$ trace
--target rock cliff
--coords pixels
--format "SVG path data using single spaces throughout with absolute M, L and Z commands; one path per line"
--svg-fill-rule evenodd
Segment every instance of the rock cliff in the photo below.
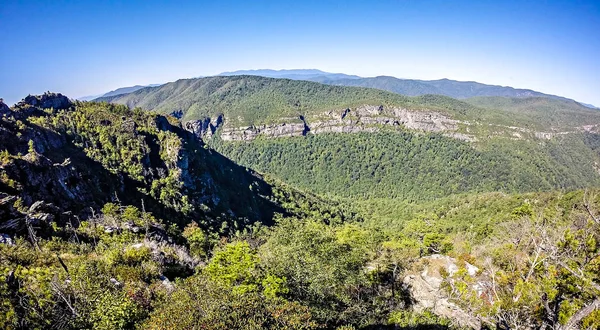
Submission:
M 269 138 L 282 137 L 303 136 L 308 134 L 374 132 L 385 126 L 401 128 L 427 132 L 455 132 L 460 122 L 440 113 L 432 111 L 411 111 L 407 109 L 394 107 L 389 108 L 382 106 L 364 105 L 354 108 L 348 108 L 336 111 L 329 111 L 315 116 L 307 117 L 302 116 L 281 118 L 278 123 L 236 127 L 224 125 L 225 119 L 222 115 L 214 120 L 207 118 L 200 120 L 185 122 L 184 127 L 199 137 L 210 138 L 218 128 L 223 127 L 220 136 L 224 141 L 249 141 L 261 136 Z M 455 134 L 457 138 L 469 140 L 470 136 L 463 134 Z

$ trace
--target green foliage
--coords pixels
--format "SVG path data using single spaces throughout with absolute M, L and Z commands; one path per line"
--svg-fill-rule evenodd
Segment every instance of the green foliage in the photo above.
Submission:
M 280 278 L 272 275 L 268 275 L 262 280 L 263 294 L 266 298 L 274 299 L 279 296 L 289 293 L 289 289 L 286 286 L 288 280 L 284 277 Z
M 129 298 L 124 293 L 114 294 L 107 292 L 98 297 L 93 310 L 90 314 L 90 322 L 94 329 L 103 330 L 124 329 L 133 328 L 134 325 L 140 321 L 145 314 L 141 306 Z
M 185 237 L 189 245 L 190 253 L 195 256 L 200 257 L 205 257 L 207 253 L 208 243 L 208 238 L 206 233 L 200 228 L 198 226 L 196 222 L 193 222 L 186 226 L 181 236 Z
M 425 311 L 418 313 L 407 311 L 398 311 L 391 313 L 388 320 L 389 324 L 394 325 L 403 329 L 448 329 L 452 324 L 450 320 L 441 318 L 431 312 L 432 311 L 425 310 Z
M 120 210 L 119 206 L 117 204 L 113 203 L 106 203 L 101 210 L 102 213 L 107 216 L 116 216 L 119 214 Z
M 436 134 L 418 134 L 406 131 L 350 134 L 323 134 L 304 137 L 269 139 L 259 139 L 249 142 L 231 142 L 222 144 L 216 149 L 241 164 L 275 176 L 302 189 L 316 193 L 348 197 L 387 198 L 399 198 L 411 201 L 437 198 L 454 194 L 470 192 L 503 191 L 512 193 L 549 190 L 560 188 L 577 188 L 600 184 L 600 178 L 588 160 L 597 156 L 576 137 L 566 137 L 541 144 L 526 141 L 490 140 L 480 151 L 467 143 Z
M 34 153 L 36 152 L 35 145 L 34 147 L 34 142 L 33 140 L 29 140 L 28 145 L 28 152 L 33 154 Z
M 308 308 L 296 302 L 292 302 L 281 299 L 266 299 L 262 297 L 256 291 L 235 292 L 218 285 L 202 276 L 195 276 L 183 281 L 176 282 L 178 289 L 159 304 L 141 328 L 150 330 L 167 329 L 171 330 L 200 328 L 207 329 L 316 329 L 317 325 Z
M 224 144 L 220 147 L 244 163 L 256 166 L 302 188 L 326 195 L 333 199 L 301 191 L 236 165 L 175 127 L 165 127 L 164 119 L 124 106 L 80 102 L 70 111 L 45 111 L 45 115 L 20 122 L 4 118 L 0 124 L 8 132 L 20 131 L 15 143 L 0 140 L 3 192 L 0 223 L 25 228 L 10 233 L 14 244 L 0 244 L 0 327 L 8 329 L 193 329 L 255 329 L 374 328 L 388 326 L 419 329 L 449 326 L 449 322 L 427 311 L 418 314 L 410 309 L 411 297 L 402 283 L 406 275 L 422 274 L 427 254 L 443 253 L 455 258 L 458 271 L 438 270 L 450 301 L 490 324 L 506 322 L 511 328 L 556 328 L 567 323 L 600 295 L 600 229 L 596 216 L 600 203 L 597 190 L 510 195 L 495 190 L 510 192 L 596 185 L 597 177 L 589 160 L 598 155 L 600 143 L 594 134 L 574 135 L 534 145 L 526 141 L 491 140 L 475 146 L 434 134 L 415 134 L 403 131 L 347 135 L 323 135 L 294 139 L 256 140 L 246 144 Z M 272 102 L 255 108 L 257 118 L 246 117 L 241 120 L 269 119 L 276 107 L 289 111 L 321 111 L 324 107 L 368 101 L 380 92 L 322 86 L 303 82 L 291 84 L 294 93 L 283 97 L 279 88 L 284 82 L 243 77 L 231 80 L 203 79 L 209 100 L 232 100 L 232 112 L 261 102 L 273 93 Z M 390 103 L 435 108 L 436 104 L 459 116 L 476 116 L 478 109 L 444 97 L 426 96 L 414 99 L 390 98 Z M 37 193 L 50 185 L 75 185 L 73 196 Z M 593 310 L 574 326 L 598 328 L 600 314 Z M 43 151 L 35 165 L 15 156 L 35 147 Z M 262 95 L 245 104 L 244 83 Z M 103 185 L 95 190 L 82 189 L 77 180 Z M 52 201 L 56 206 L 29 207 L 36 200 Z M 334 97 L 304 102 L 302 94 Z M 58 183 L 52 173 L 73 174 Z M 480 268 L 471 275 L 465 262 Z M 199 114 L 221 109 L 220 105 L 211 110 L 196 108 Z M 225 89 L 220 83 L 234 81 Z M 53 136 L 52 144 L 42 137 Z
M 569 129 L 576 126 L 588 125 L 597 120 L 598 112 L 571 100 L 542 97 L 491 97 L 476 97 L 467 99 L 464 101 L 475 106 L 496 111 L 506 112 L 518 117 L 519 121 L 529 127 L 534 127 L 539 129 L 552 127 L 556 129 Z
M 242 293 L 255 290 L 256 288 L 255 268 L 258 261 L 255 252 L 251 250 L 247 242 L 241 242 L 228 243 L 223 249 L 216 252 L 210 262 L 204 270 L 204 272 L 213 282 L 226 286 L 235 286 L 235 291 Z
M 359 324 L 371 322 L 376 319 L 378 310 L 383 302 L 362 294 L 371 286 L 364 270 L 371 253 L 369 248 L 376 243 L 364 237 L 356 241 L 349 241 L 349 237 L 361 237 L 360 229 L 353 227 L 328 225 L 315 220 L 282 219 L 267 235 L 267 242 L 259 248 L 260 265 L 268 274 L 287 279 L 288 297 L 294 297 L 312 308 L 315 317 L 322 322 L 352 322 Z

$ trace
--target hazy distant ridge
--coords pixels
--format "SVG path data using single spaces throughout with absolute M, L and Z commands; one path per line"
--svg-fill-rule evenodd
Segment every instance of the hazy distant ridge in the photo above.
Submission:
M 248 75 L 275 78 L 312 81 L 330 85 L 360 87 L 379 89 L 407 96 L 419 96 L 431 94 L 447 96 L 458 99 L 463 99 L 475 97 L 492 96 L 515 97 L 519 98 L 526 97 L 543 97 L 562 100 L 572 100 L 568 98 L 527 89 L 520 89 L 507 86 L 489 85 L 471 81 L 459 81 L 447 79 L 431 80 L 402 79 L 390 76 L 362 77 L 340 73 L 332 73 L 314 69 L 295 69 L 283 70 L 260 69 L 256 70 L 241 70 L 221 73 L 216 76 L 237 76 Z M 138 85 L 129 87 L 125 87 L 100 95 L 78 98 L 82 100 L 89 100 L 132 93 L 146 87 L 160 86 L 160 84 L 155 84 L 144 86 Z M 591 104 L 579 103 L 586 107 L 594 109 L 600 109 Z

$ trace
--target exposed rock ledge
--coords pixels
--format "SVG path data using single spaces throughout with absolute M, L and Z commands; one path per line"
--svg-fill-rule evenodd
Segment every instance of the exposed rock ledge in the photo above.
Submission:
M 183 125 L 184 128 L 199 137 L 211 137 L 222 124 L 224 120 L 224 116 L 222 114 L 213 120 L 209 117 L 202 120 L 194 120 L 185 122 Z
M 223 124 L 225 119 L 220 116 L 215 122 L 208 118 L 202 120 L 186 122 L 183 126 L 200 137 L 211 137 L 219 127 L 223 126 L 220 136 L 224 141 L 249 141 L 261 136 L 270 137 L 288 137 L 331 132 L 340 133 L 374 132 L 382 126 L 395 126 L 427 132 L 453 132 L 457 130 L 460 122 L 440 113 L 429 111 L 412 111 L 402 108 L 387 108 L 380 106 L 365 105 L 352 109 L 348 108 L 340 111 L 331 111 L 307 118 L 301 116 L 293 118 L 282 118 L 280 123 L 265 125 L 257 125 L 242 127 L 230 127 Z M 471 141 L 472 137 L 462 134 L 456 134 L 456 138 Z
M 430 309 L 434 314 L 451 319 L 455 323 L 460 326 L 475 329 L 480 329 L 482 325 L 482 321 L 478 318 L 472 315 L 458 306 L 449 299 L 448 295 L 442 287 L 442 283 L 447 280 L 452 281 L 452 277 L 459 271 L 459 265 L 465 268 L 469 276 L 480 279 L 473 284 L 473 289 L 477 291 L 480 299 L 488 299 L 487 291 L 490 284 L 478 274 L 481 271 L 476 267 L 466 262 L 461 263 L 457 260 L 448 256 L 440 255 L 437 254 L 421 258 L 424 268 L 418 271 L 409 271 L 405 276 L 403 282 L 411 294 L 411 296 L 415 301 L 413 308 L 417 311 L 421 311 L 425 309 Z M 445 278 L 439 271 L 443 269 L 449 278 Z

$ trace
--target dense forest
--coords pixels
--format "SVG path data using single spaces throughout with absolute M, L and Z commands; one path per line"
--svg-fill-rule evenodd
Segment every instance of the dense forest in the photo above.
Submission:
M 367 198 L 399 198 L 411 201 L 436 198 L 458 193 L 500 191 L 511 193 L 597 186 L 600 179 L 590 159 L 598 159 L 597 142 L 600 136 L 590 133 L 558 137 L 550 141 L 536 142 L 500 139 L 490 140 L 481 149 L 474 148 L 471 144 L 437 134 L 420 134 L 409 131 L 384 131 L 376 133 L 342 134 L 326 134 L 295 138 L 259 139 L 249 142 L 224 142 L 214 138 L 210 143 L 215 149 L 239 163 L 265 173 L 269 173 L 299 188 L 321 194 Z

